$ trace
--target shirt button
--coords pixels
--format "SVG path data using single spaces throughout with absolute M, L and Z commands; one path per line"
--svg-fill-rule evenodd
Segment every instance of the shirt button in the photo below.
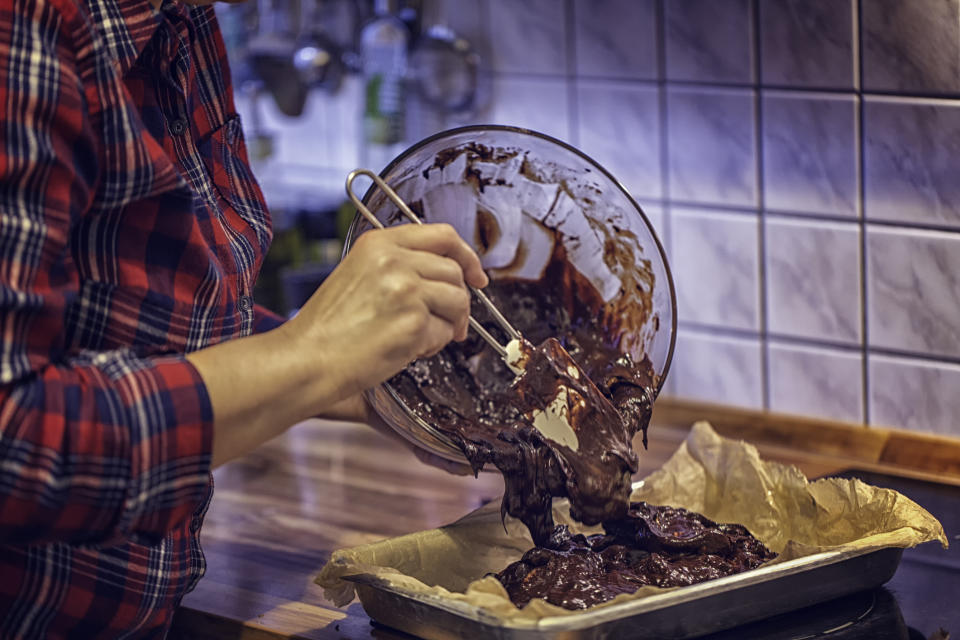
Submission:
M 237 304 L 239 310 L 243 312 L 247 312 L 252 308 L 253 304 L 252 297 L 244 295 L 239 297 Z
M 173 120 L 170 124 L 170 129 L 171 133 L 178 136 L 184 134 L 187 129 L 187 123 L 185 119 L 180 118 Z

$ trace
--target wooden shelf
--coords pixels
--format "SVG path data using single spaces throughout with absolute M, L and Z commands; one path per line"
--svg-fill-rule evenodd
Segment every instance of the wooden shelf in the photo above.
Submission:
M 698 420 L 708 420 L 718 432 L 725 436 L 743 439 L 756 445 L 766 457 L 783 461 L 794 458 L 801 468 L 804 462 L 860 468 L 960 485 L 960 439 L 889 428 L 869 427 L 862 424 L 835 421 L 664 398 L 656 404 L 653 422 L 659 429 L 686 429 Z M 808 472 L 808 476 L 822 475 Z

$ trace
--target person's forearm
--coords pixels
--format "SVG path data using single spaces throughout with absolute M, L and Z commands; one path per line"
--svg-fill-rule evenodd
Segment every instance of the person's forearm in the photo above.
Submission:
M 362 418 L 363 407 L 356 404 L 362 391 L 388 379 L 413 359 L 434 355 L 451 340 L 466 337 L 470 305 L 469 285 L 480 288 L 489 283 L 478 257 L 450 225 L 424 225 L 415 229 L 404 225 L 364 233 L 338 266 L 292 318 L 274 330 L 204 349 L 187 355 L 206 385 L 214 413 L 213 466 L 249 451 L 300 420 L 319 415 Z M 352 398 L 355 404 L 342 414 L 343 401 Z
M 186 356 L 202 377 L 212 404 L 214 416 L 213 463 L 214 467 L 250 451 L 295 423 L 338 406 L 342 398 L 342 386 L 330 371 L 337 371 L 336 363 L 321 364 L 303 356 L 296 345 L 294 337 L 282 326 L 269 332 L 227 342 L 191 353 Z

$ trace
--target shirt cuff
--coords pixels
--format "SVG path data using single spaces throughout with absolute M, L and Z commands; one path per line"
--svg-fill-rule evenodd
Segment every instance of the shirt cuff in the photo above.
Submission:
M 130 477 L 118 530 L 157 539 L 188 518 L 208 498 L 213 439 L 213 409 L 206 387 L 199 373 L 183 355 L 142 359 L 117 355 L 107 363 L 97 363 L 111 379 L 121 398 L 130 434 Z

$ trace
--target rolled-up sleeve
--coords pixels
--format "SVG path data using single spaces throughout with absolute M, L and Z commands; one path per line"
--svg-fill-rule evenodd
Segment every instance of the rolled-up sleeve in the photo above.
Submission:
M 98 176 L 96 145 L 89 120 L 82 83 L 72 61 L 78 44 L 71 40 L 71 22 L 76 20 L 68 3 L 27 2 L 26 9 L 5 10 L 0 31 L 0 187 L 0 517 L 0 543 L 33 543 L 48 542 L 101 543 L 122 538 L 158 539 L 192 514 L 208 495 L 213 413 L 201 376 L 182 355 L 142 358 L 128 350 L 75 354 L 66 350 L 67 312 L 78 295 L 79 277 L 70 253 L 70 230 L 90 203 Z

